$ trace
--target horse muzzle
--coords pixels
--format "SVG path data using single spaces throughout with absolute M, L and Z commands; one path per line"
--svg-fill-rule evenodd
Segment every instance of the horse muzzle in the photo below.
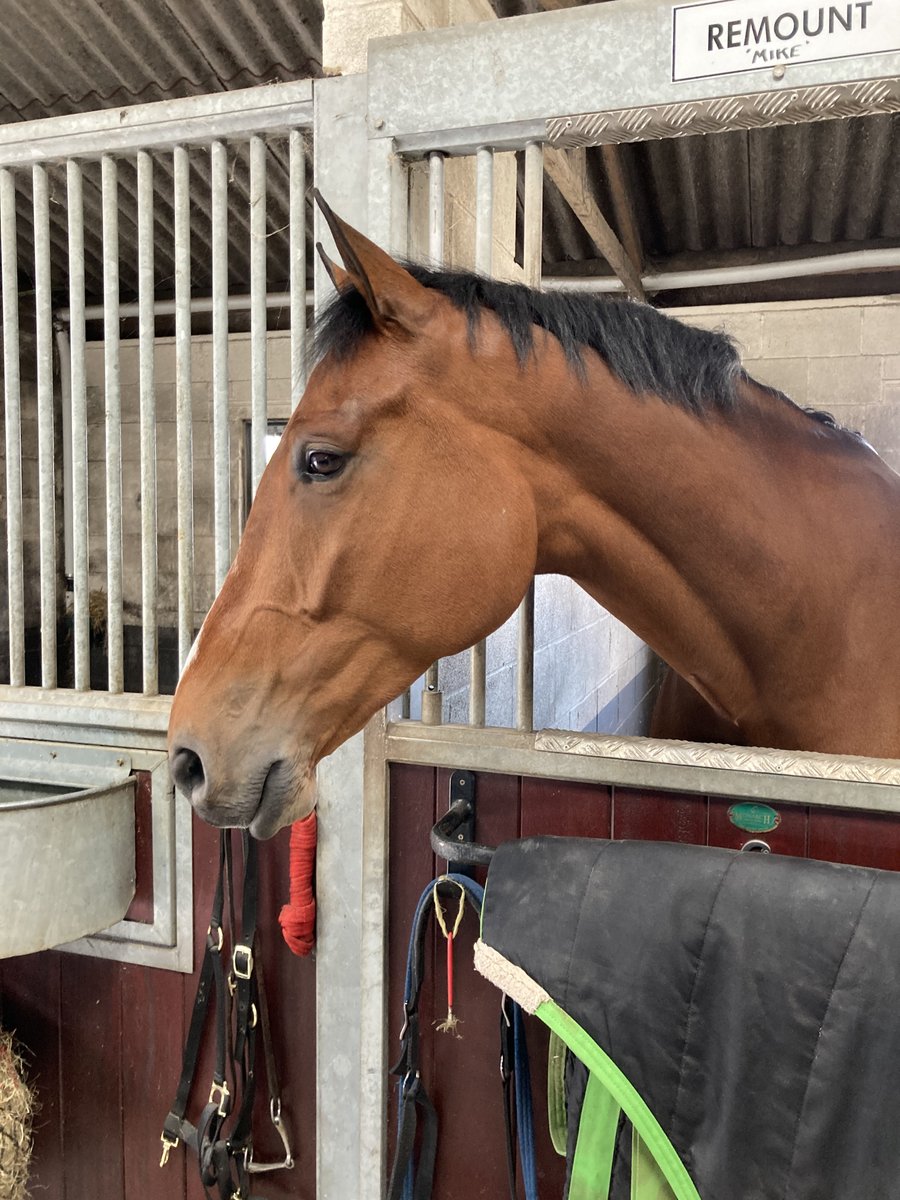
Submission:
M 170 771 L 175 785 L 189 800 L 198 816 L 214 826 L 247 828 L 254 837 L 263 840 L 272 836 L 284 826 L 309 814 L 315 803 L 315 790 L 311 774 L 298 772 L 294 762 L 289 757 L 260 757 L 256 761 L 242 760 L 239 774 L 214 769 L 212 757 L 195 741 L 174 745 L 170 751 Z

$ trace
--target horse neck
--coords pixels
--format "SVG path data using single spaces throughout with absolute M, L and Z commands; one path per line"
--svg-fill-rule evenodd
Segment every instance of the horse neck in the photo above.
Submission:
M 869 520 L 866 478 L 879 463 L 881 477 L 896 480 L 875 455 L 819 428 L 811 417 L 753 384 L 743 386 L 735 412 L 698 416 L 653 396 L 636 397 L 599 362 L 590 367 L 584 384 L 557 364 L 538 389 L 544 401 L 532 411 L 551 413 L 558 452 L 535 456 L 540 534 L 538 571 L 568 574 L 636 632 L 725 716 L 735 720 L 754 707 L 761 691 L 769 690 L 773 654 L 800 625 L 813 636 L 827 636 L 827 620 L 816 628 L 810 598 L 835 585 L 834 562 L 822 553 L 822 531 L 844 523 L 849 505 L 857 516 L 854 538 L 879 535 L 879 513 Z M 843 571 L 852 571 L 858 546 L 846 541 L 831 551 Z M 835 459 L 840 459 L 840 485 L 834 479 Z M 552 435 L 545 424 L 536 446 Z

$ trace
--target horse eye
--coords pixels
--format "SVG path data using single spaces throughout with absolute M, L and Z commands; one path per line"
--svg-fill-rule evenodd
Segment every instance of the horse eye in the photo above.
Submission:
M 344 464 L 344 456 L 334 451 L 319 449 L 308 449 L 305 456 L 305 472 L 312 477 L 324 478 L 331 477 L 339 473 Z

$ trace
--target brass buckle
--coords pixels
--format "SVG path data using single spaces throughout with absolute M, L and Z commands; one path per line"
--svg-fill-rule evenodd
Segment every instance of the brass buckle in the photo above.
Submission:
M 177 1137 L 173 1139 L 169 1137 L 167 1133 L 163 1132 L 160 1139 L 163 1145 L 162 1153 L 159 1165 L 161 1168 L 165 1166 L 169 1158 L 171 1151 L 177 1147 L 179 1143 L 179 1139 Z
M 209 1103 L 215 1103 L 219 1114 L 223 1118 L 228 1115 L 228 1111 L 227 1102 L 230 1098 L 230 1093 L 227 1082 L 218 1083 L 214 1081 L 211 1087 L 209 1095 Z
M 232 966 L 233 974 L 238 978 L 244 980 L 249 980 L 252 974 L 254 962 L 252 949 L 249 945 L 243 944 L 237 944 L 234 948 L 232 956 Z M 239 956 L 243 956 L 243 965 L 239 966 Z

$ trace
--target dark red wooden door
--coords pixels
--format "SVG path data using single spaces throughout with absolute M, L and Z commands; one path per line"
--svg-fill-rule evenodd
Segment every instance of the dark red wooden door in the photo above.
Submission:
M 179 973 L 48 951 L 0 963 L 0 992 L 3 1026 L 14 1031 L 25 1050 L 29 1073 L 37 1094 L 32 1192 L 52 1200 L 203 1200 L 194 1158 L 177 1149 L 164 1169 L 159 1169 L 161 1123 L 171 1103 L 180 1072 L 182 1048 L 195 989 L 194 978 Z M 262 1193 L 269 1200 L 315 1197 L 315 1078 L 314 963 L 291 955 L 281 938 L 276 916 L 287 892 L 288 830 L 261 848 L 260 924 L 275 1051 L 281 1077 L 284 1113 L 291 1130 L 296 1164 L 293 1170 L 267 1175 Z M 202 955 L 217 865 L 217 835 L 213 828 L 194 822 L 195 968 Z M 268 1119 L 265 1095 L 260 1096 L 254 1123 L 258 1159 L 277 1158 L 283 1150 Z M 208 1056 L 202 1089 L 209 1090 Z
M 435 1030 L 447 1010 L 444 939 L 431 939 L 432 968 L 422 997 L 423 1078 L 441 1121 L 434 1200 L 495 1200 L 507 1194 L 505 1147 L 498 1062 L 499 993 L 471 969 L 471 948 L 477 933 L 477 922 L 469 915 L 458 943 L 454 1010 L 461 1019 L 458 1038 Z M 543 834 L 644 839 L 738 847 L 753 835 L 736 827 L 727 816 L 732 801 L 721 798 L 482 774 L 477 777 L 477 840 L 490 844 L 516 837 Z M 389 1001 L 391 1046 L 396 1048 L 402 1019 L 402 991 L 409 926 L 416 901 L 425 884 L 445 867 L 429 851 L 429 826 L 447 807 L 449 771 L 396 765 L 391 770 L 391 847 L 389 911 Z M 781 820 L 776 830 L 763 835 L 774 852 L 900 870 L 900 818 L 785 805 L 775 805 Z M 546 1069 L 548 1034 L 538 1021 L 527 1021 L 535 1108 L 540 1195 L 554 1198 L 562 1194 L 565 1167 L 550 1145 L 546 1116 Z M 396 1131 L 395 1099 L 392 1093 L 389 1112 L 390 1146 Z

